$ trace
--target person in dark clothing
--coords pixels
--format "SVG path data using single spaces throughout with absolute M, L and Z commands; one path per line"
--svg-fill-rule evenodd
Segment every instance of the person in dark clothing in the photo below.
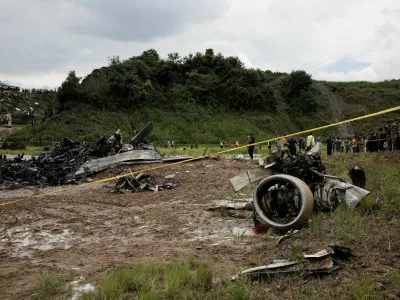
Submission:
M 386 140 L 386 136 L 387 136 L 386 132 L 383 131 L 383 128 L 379 128 L 379 151 L 383 151 L 385 150 L 384 145 Z
M 387 148 L 390 151 L 392 151 L 393 146 L 392 143 L 392 134 L 393 120 L 389 121 L 385 127 L 386 138 Z
M 398 134 L 395 139 L 395 150 L 400 150 L 400 134 Z
M 252 144 L 255 143 L 255 138 L 253 134 L 249 134 L 251 135 L 247 137 L 248 144 Z M 248 153 L 250 157 L 250 159 L 253 159 L 254 145 L 252 146 L 248 146 Z
M 297 150 L 296 145 L 297 147 L 297 142 L 295 138 L 290 138 L 288 142 L 288 147 L 291 155 L 296 155 Z
M 333 145 L 333 141 L 330 136 L 327 141 L 327 155 L 331 156 L 332 154 Z

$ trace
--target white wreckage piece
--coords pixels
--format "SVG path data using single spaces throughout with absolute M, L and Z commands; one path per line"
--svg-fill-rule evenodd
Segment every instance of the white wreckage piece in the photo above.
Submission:
M 336 207 L 342 203 L 345 203 L 350 209 L 354 209 L 363 198 L 367 196 L 370 192 L 364 189 L 349 183 L 336 180 L 327 180 L 322 187 L 318 185 L 315 190 L 313 194 L 314 201 L 317 206 L 321 210 L 332 210 Z
M 262 266 L 252 268 L 241 271 L 237 274 L 230 277 L 231 281 L 235 281 L 241 277 L 246 277 L 253 280 L 261 277 L 267 275 L 269 276 L 278 274 L 298 272 L 301 270 L 297 266 L 299 262 L 293 261 L 281 261 L 283 262 L 278 262 Z
M 110 168 L 117 165 L 122 165 L 127 164 L 131 165 L 162 162 L 162 157 L 159 152 L 152 150 L 135 150 L 104 157 L 91 160 L 81 165 L 77 171 L 73 173 L 73 177 L 79 177 L 85 175 L 93 174 Z

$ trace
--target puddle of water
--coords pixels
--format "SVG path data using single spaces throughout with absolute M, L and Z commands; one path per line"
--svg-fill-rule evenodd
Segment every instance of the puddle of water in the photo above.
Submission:
M 65 250 L 71 248 L 70 242 L 76 239 L 68 229 L 64 229 L 61 233 L 54 233 L 48 230 L 43 230 L 39 232 L 30 232 L 28 228 L 20 228 L 16 227 L 7 230 L 4 236 L 1 237 L 2 242 L 4 240 L 11 244 L 14 248 L 14 252 L 16 256 L 25 257 L 31 257 L 34 250 L 45 251 L 52 250 L 50 249 L 60 248 Z M 0 250 L 2 247 L 0 244 Z
M 237 208 L 245 206 L 248 202 L 239 201 L 229 200 L 216 200 L 214 201 L 213 202 L 213 207 L 216 208 L 224 208 L 237 209 Z
M 239 236 L 254 236 L 255 234 L 251 228 L 247 228 L 233 227 L 232 230 L 233 235 L 238 237 Z
M 82 296 L 83 293 L 93 292 L 95 288 L 92 284 L 89 283 L 85 284 L 81 283 L 86 279 L 83 277 L 78 277 L 78 278 L 70 283 L 70 284 L 72 287 L 72 293 L 71 300 L 78 300 L 80 296 Z

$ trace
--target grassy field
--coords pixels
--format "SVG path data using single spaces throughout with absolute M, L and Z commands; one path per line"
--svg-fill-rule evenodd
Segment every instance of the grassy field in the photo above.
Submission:
M 43 146 L 36 146 L 28 145 L 25 150 L 16 150 L 4 149 L 0 149 L 0 154 L 18 155 L 19 154 L 23 153 L 26 155 L 38 155 L 41 153 L 45 153 L 45 151 L 43 151 Z
M 187 144 L 178 144 L 175 148 L 159 146 L 157 148 L 162 155 L 169 156 L 202 156 L 204 152 L 207 148 L 206 155 L 210 155 L 215 154 L 222 151 L 227 151 L 226 153 L 222 153 L 220 156 L 226 158 L 234 158 L 239 155 L 243 155 L 244 157 L 248 157 L 248 149 L 246 148 L 237 149 L 231 146 L 225 147 L 221 149 L 219 145 L 213 145 L 199 144 L 197 148 L 191 148 L 191 145 Z M 6 154 L 15 155 L 20 154 L 23 152 L 27 155 L 38 155 L 45 152 L 43 150 L 43 146 L 32 145 L 28 145 L 25 150 L 7 150 L 0 149 L 0 154 Z M 261 147 L 257 146 L 255 147 L 254 154 L 260 155 L 265 158 L 269 153 L 268 147 L 264 143 Z M 322 151 L 323 156 L 326 152 L 326 145 L 323 145 Z M 274 150 L 275 146 L 270 149 Z

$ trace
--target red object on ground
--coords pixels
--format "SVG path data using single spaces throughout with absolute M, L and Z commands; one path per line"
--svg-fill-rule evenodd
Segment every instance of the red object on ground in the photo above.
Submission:
M 236 208 L 236 210 L 246 210 L 248 207 L 248 205 L 246 204 L 240 207 Z
M 268 229 L 268 226 L 267 225 L 263 225 L 261 226 L 252 228 L 253 232 L 256 233 L 266 233 Z
M 220 157 L 218 156 L 214 156 L 210 158 L 214 160 L 216 161 L 219 161 L 220 159 Z

